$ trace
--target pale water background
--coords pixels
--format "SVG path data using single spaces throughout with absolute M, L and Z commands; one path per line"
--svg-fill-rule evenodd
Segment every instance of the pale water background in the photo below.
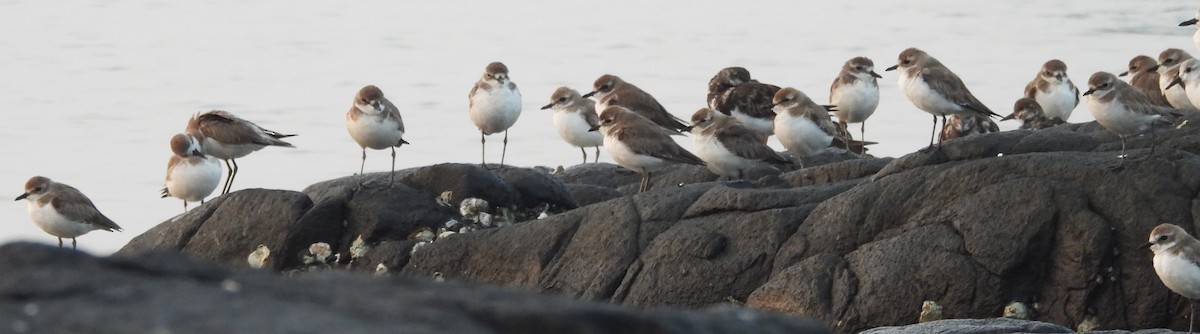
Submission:
M 167 142 L 197 110 L 226 109 L 267 128 L 300 136 L 288 139 L 297 149 L 267 148 L 242 159 L 234 190 L 259 187 L 299 190 L 312 183 L 358 172 L 360 151 L 344 129 L 344 115 L 356 90 L 366 84 L 379 85 L 402 112 L 412 145 L 400 148 L 397 169 L 446 162 L 479 163 L 479 134 L 467 117 L 467 92 L 489 61 L 505 61 L 524 96 L 524 114 L 511 130 L 507 163 L 521 166 L 578 164 L 579 151 L 558 139 L 549 111 L 538 110 L 556 87 L 566 85 L 585 92 L 598 75 L 614 73 L 655 95 L 675 116 L 685 119 L 704 104 L 707 80 L 724 66 L 745 66 L 760 81 L 802 89 L 819 102 L 827 99 L 829 85 L 844 61 L 855 56 L 871 57 L 881 75 L 882 105 L 868 124 L 867 140 L 881 142 L 870 151 L 877 156 L 899 156 L 927 145 L 931 116 L 915 109 L 897 89 L 895 72 L 883 72 L 905 47 L 921 47 L 956 72 L 982 101 L 997 112 L 1005 115 L 1044 61 L 1057 57 L 1069 64 L 1069 76 L 1081 87 L 1094 71 L 1120 72 L 1135 54 L 1156 55 L 1170 46 L 1193 52 L 1192 29 L 1175 26 L 1194 15 L 1197 3 L 1177 0 L 1007 1 L 772 2 L 616 1 L 591 2 L 541 1 L 368 1 L 44 1 L 0 1 L 0 194 L 15 199 L 27 178 L 39 174 L 75 186 L 89 196 L 103 212 L 127 229 L 123 233 L 93 232 L 78 239 L 82 249 L 100 254 L 115 251 L 135 236 L 182 211 L 180 200 L 158 198 L 170 151 Z M 30 223 L 24 201 L 0 205 L 0 243 L 19 239 L 50 243 L 55 240 Z M 387 171 L 390 161 L 387 151 L 369 151 L 367 171 Z M 501 135 L 489 138 L 489 161 L 499 161 Z M 1084 104 L 1077 107 L 1070 122 L 1093 120 Z M 1002 129 L 1014 129 L 1018 124 L 1003 122 Z

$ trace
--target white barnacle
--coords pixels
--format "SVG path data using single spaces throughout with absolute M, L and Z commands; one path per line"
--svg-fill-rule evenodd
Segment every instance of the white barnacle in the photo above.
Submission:
M 371 246 L 364 241 L 362 235 L 359 235 L 352 243 L 349 252 L 352 260 L 360 258 L 366 255 L 370 250 Z
M 250 267 L 257 269 L 262 268 L 269 257 L 271 252 L 269 248 L 264 245 L 260 244 L 247 256 L 247 262 Z

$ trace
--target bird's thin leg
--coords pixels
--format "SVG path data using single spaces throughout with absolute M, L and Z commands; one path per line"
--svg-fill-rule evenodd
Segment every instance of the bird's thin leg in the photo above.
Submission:
M 233 168 L 230 164 L 230 160 L 226 159 L 224 161 L 226 165 L 228 173 L 224 184 L 222 190 L 221 195 L 227 194 L 232 180 L 233 172 Z
M 503 166 L 505 161 L 506 149 L 508 141 L 508 130 L 505 130 L 505 136 L 503 140 L 502 153 L 501 165 Z
M 594 163 L 598 163 L 598 159 L 600 151 L 600 150 L 599 146 L 596 146 L 595 149 L 594 159 Z
M 864 121 L 860 123 L 860 139 L 858 140 L 865 142 L 865 119 Z M 859 155 L 861 155 L 865 154 L 865 144 L 861 149 L 860 147 Z
M 63 248 L 63 241 L 61 237 L 59 238 L 58 239 L 58 246 L 59 248 Z
M 586 151 L 584 147 L 580 147 L 583 158 L 583 162 L 582 163 L 586 164 Z
M 360 169 L 360 173 L 358 173 L 358 182 L 360 186 L 362 185 L 364 181 L 365 161 L 367 156 L 366 153 L 366 149 L 364 146 L 362 150 Z
M 188 212 L 187 211 L 187 201 L 185 200 L 183 201 L 184 213 Z
M 234 180 L 239 169 L 235 159 L 231 159 L 229 160 L 232 164 L 232 169 L 231 173 L 229 177 L 228 184 L 227 188 L 225 192 L 226 193 L 230 192 L 232 189 L 232 183 Z
M 1193 300 L 1189 299 L 1190 303 L 1189 327 L 1189 334 L 1193 332 L 1194 317 L 1195 311 L 1195 300 Z
M 931 133 L 931 137 L 929 146 L 931 149 L 934 145 L 934 139 L 936 135 L 937 131 L 937 117 L 935 114 L 933 117 L 933 122 L 932 126 L 933 128 L 933 132 Z
M 395 165 L 396 157 L 396 152 L 395 147 L 392 147 L 391 150 L 392 163 L 391 166 L 391 171 L 389 175 L 389 187 L 393 184 L 394 180 Z
M 77 249 L 77 240 L 76 238 L 72 238 L 72 249 L 75 250 Z
M 485 169 L 487 168 L 486 161 L 486 139 L 485 135 L 481 130 L 481 164 Z
M 945 130 L 946 122 L 946 116 L 944 115 L 942 115 L 941 120 L 941 130 L 943 131 Z M 943 142 L 939 135 L 938 142 L 939 146 Z
M 850 147 L 850 138 L 846 138 L 848 139 L 844 141 L 844 147 L 846 151 L 851 152 Z M 838 121 L 840 122 L 842 127 L 844 128 L 848 126 L 848 123 L 844 121 Z
M 639 193 L 643 192 L 647 190 L 649 185 L 649 180 L 651 175 L 652 174 L 648 171 L 643 174 L 643 176 L 639 189 Z
M 1144 160 L 1148 160 L 1153 156 L 1155 149 L 1156 136 L 1155 132 L 1157 132 L 1153 129 L 1151 129 L 1151 145 L 1149 154 L 1144 158 L 1142 159 Z

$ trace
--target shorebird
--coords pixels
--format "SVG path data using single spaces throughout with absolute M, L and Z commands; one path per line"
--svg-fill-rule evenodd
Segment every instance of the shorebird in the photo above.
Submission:
M 655 98 L 646 92 L 614 75 L 605 74 L 594 81 L 592 91 L 581 96 L 587 98 L 595 95 L 598 99 L 596 110 L 605 110 L 610 106 L 621 106 L 640 115 L 661 127 L 665 128 L 669 134 L 679 134 L 688 130 L 688 126 L 682 123 L 682 120 L 669 113 Z
M 121 231 L 120 227 L 114 222 L 99 212 L 92 202 L 78 190 L 68 185 L 52 181 L 48 177 L 36 176 L 29 179 L 25 184 L 25 192 L 16 198 L 16 202 L 26 198 L 28 205 L 28 211 L 33 222 L 45 232 L 58 238 L 58 247 L 63 247 L 63 238 L 72 238 L 72 249 L 77 248 L 76 238 L 93 230 Z
M 556 129 L 561 138 L 572 146 L 579 147 L 583 156 L 583 163 L 587 163 L 585 147 L 595 147 L 595 162 L 598 162 L 600 148 L 603 144 L 604 139 L 601 133 L 589 130 L 599 125 L 594 101 L 582 97 L 578 91 L 567 87 L 559 87 L 551 96 L 551 102 L 540 109 L 553 109 L 554 114 L 553 118 Z
M 377 150 L 391 148 L 392 165 L 389 177 L 389 185 L 393 182 L 395 169 L 396 147 L 410 143 L 403 139 L 404 131 L 404 124 L 398 109 L 387 99 L 379 88 L 373 85 L 368 85 L 358 91 L 346 116 L 346 126 L 350 135 L 360 146 L 362 150 L 362 159 L 359 176 L 361 181 L 365 167 L 366 153 L 367 148 Z
M 943 128 L 939 137 L 939 142 L 944 142 L 951 139 L 959 138 L 971 135 L 995 132 L 999 131 L 998 125 L 987 117 L 973 115 L 953 114 L 948 117 L 947 123 Z
M 1022 122 L 1020 129 L 1038 130 L 1066 123 L 1061 119 L 1048 117 L 1044 114 L 1040 105 L 1032 98 L 1024 97 L 1017 100 L 1014 105 L 1012 114 L 1005 116 L 1001 121 L 1015 119 Z M 999 131 L 994 129 L 992 132 Z
M 169 142 L 173 153 L 168 162 L 165 185 L 161 192 L 162 198 L 173 197 L 182 199 L 185 213 L 189 202 L 197 202 L 204 203 L 204 199 L 212 193 L 220 183 L 222 171 L 220 163 L 214 158 L 204 154 L 199 141 L 193 136 L 185 134 L 175 134 Z
M 1197 24 L 1198 21 L 1200 21 L 1200 10 L 1198 10 L 1192 19 L 1187 20 L 1180 23 L 1179 26 L 1183 27 L 1186 26 L 1193 25 L 1197 27 L 1197 31 L 1193 35 L 1193 42 L 1198 51 L 1200 48 L 1200 25 Z
M 504 164 L 508 139 L 508 130 L 517 120 L 521 113 L 521 95 L 516 84 L 511 81 L 507 67 L 502 62 L 492 62 L 486 67 L 482 76 L 474 85 L 469 95 L 469 112 L 471 120 L 481 132 L 481 163 L 486 169 L 486 136 L 504 131 L 505 136 L 503 140 L 502 156 L 500 164 Z
M 1068 120 L 1075 107 L 1079 104 L 1080 92 L 1066 74 L 1067 68 L 1065 63 L 1057 59 L 1053 59 L 1044 63 L 1037 75 L 1025 88 L 1025 96 L 1035 99 L 1042 109 L 1046 117 L 1060 119 L 1064 122 Z
M 1159 84 L 1162 89 L 1163 94 L 1172 107 L 1179 109 L 1193 109 L 1197 108 L 1190 102 L 1184 87 L 1169 87 L 1171 81 L 1178 74 L 1179 66 L 1183 61 L 1194 58 L 1189 54 L 1181 49 L 1171 48 L 1160 53 L 1158 61 Z
M 1157 106 L 1170 107 L 1170 105 L 1163 93 L 1159 83 L 1158 65 L 1155 59 L 1145 55 L 1139 55 L 1130 60 L 1127 71 L 1118 74 L 1119 77 L 1132 76 L 1129 80 L 1129 84 L 1138 91 L 1145 95 L 1150 103 Z
M 1160 224 L 1153 229 L 1146 245 L 1154 252 L 1153 267 L 1161 282 L 1170 290 L 1188 299 L 1191 303 L 1189 321 L 1189 334 L 1193 331 L 1195 300 L 1200 298 L 1200 243 L 1179 226 L 1171 224 Z
M 1126 138 L 1132 135 L 1139 135 L 1149 132 L 1151 136 L 1151 150 L 1147 159 L 1154 153 L 1154 131 L 1156 127 L 1163 127 L 1170 126 L 1171 122 L 1165 117 L 1160 110 L 1149 103 L 1144 95 L 1139 93 L 1112 74 L 1107 72 L 1097 72 L 1088 79 L 1088 90 L 1082 95 L 1089 96 L 1088 106 L 1097 122 L 1107 129 L 1120 137 L 1122 145 L 1119 168 L 1125 161 Z
M 294 147 L 293 145 L 279 139 L 295 136 L 294 134 L 283 134 L 263 128 L 253 123 L 222 110 L 215 110 L 195 114 L 188 122 L 185 133 L 198 139 L 205 154 L 224 160 L 229 172 L 221 194 L 227 194 L 231 189 L 232 183 L 238 171 L 238 167 L 235 159 L 243 157 L 266 146 L 273 146 Z
M 909 48 L 900 53 L 897 64 L 886 69 L 886 71 L 901 70 L 898 82 L 899 87 L 916 107 L 933 115 L 934 128 L 931 135 L 930 148 L 934 146 L 933 140 L 937 133 L 937 117 L 942 115 L 942 124 L 944 129 L 947 114 L 966 114 L 986 117 L 993 116 L 999 116 L 984 105 L 970 92 L 960 78 L 937 60 L 918 48 Z
M 760 136 L 763 142 L 774 133 L 774 119 L 775 115 L 772 108 L 771 100 L 780 87 L 759 82 L 751 78 L 747 69 L 740 67 L 731 67 L 720 70 L 709 82 L 708 102 L 709 108 L 720 113 L 731 116 L 741 122 L 744 126 Z
M 1184 90 L 1190 102 L 1194 105 L 1200 105 L 1200 60 L 1194 59 L 1187 59 L 1180 64 L 1177 70 L 1177 75 L 1168 83 L 1168 88 L 1178 85 L 1184 86 Z
M 775 133 L 776 137 L 786 149 L 794 155 L 803 167 L 803 158 L 817 153 L 831 146 L 842 147 L 849 147 L 851 151 L 866 151 L 864 146 L 871 143 L 852 140 L 850 134 L 844 127 L 840 127 L 832 121 L 824 107 L 815 103 L 804 93 L 794 88 L 788 87 L 780 90 L 773 98 L 774 110 L 777 115 L 775 119 Z
M 865 122 L 875 111 L 879 103 L 879 91 L 877 79 L 882 77 L 874 71 L 873 61 L 865 57 L 855 57 L 845 62 L 840 72 L 831 85 L 830 94 L 830 104 L 837 107 L 834 113 L 843 127 L 847 127 L 849 123 L 860 123 L 860 140 L 865 139 Z
M 790 162 L 767 146 L 761 139 L 760 135 L 747 127 L 739 120 L 733 117 L 714 111 L 709 108 L 701 108 L 693 114 L 691 118 L 693 139 L 696 146 L 698 156 L 705 162 L 708 169 L 716 174 L 729 178 L 743 179 L 749 170 L 762 166 L 768 163 L 785 164 Z
M 605 149 L 618 165 L 638 172 L 643 175 L 639 188 L 639 193 L 648 190 L 652 169 L 672 163 L 680 163 L 698 165 L 705 165 L 704 161 L 681 147 L 665 132 L 656 124 L 642 116 L 624 107 L 613 106 L 605 109 L 599 115 L 599 126 L 591 128 L 593 131 L 598 130 L 603 132 Z

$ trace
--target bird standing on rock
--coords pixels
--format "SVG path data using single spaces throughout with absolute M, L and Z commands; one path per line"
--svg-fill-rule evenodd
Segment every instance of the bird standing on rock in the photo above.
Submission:
M 553 109 L 555 126 L 560 137 L 569 144 L 580 148 L 583 156 L 583 163 L 587 163 L 585 147 L 595 147 L 595 161 L 598 162 L 599 150 L 603 143 L 603 134 L 590 129 L 599 125 L 598 116 L 595 109 L 595 102 L 589 99 L 583 98 L 578 91 L 567 87 L 560 87 L 552 94 L 550 103 L 542 107 L 541 110 Z
M 1138 91 L 1145 95 L 1150 103 L 1157 106 L 1170 107 L 1170 105 L 1163 93 L 1159 83 L 1158 65 L 1155 59 L 1145 55 L 1139 55 L 1130 60 L 1127 71 L 1118 74 L 1119 77 L 1132 76 L 1129 80 L 1129 84 Z
M 731 67 L 720 70 L 709 82 L 708 104 L 711 110 L 730 116 L 741 122 L 743 126 L 760 136 L 763 142 L 774 133 L 774 116 L 772 102 L 773 96 L 781 87 L 759 82 L 751 78 L 747 69 L 740 67 Z
M 486 136 L 503 131 L 505 135 L 503 141 L 501 165 L 504 164 L 508 139 L 508 130 L 517 120 L 521 113 L 521 95 L 516 84 L 511 81 L 508 68 L 502 62 L 492 62 L 486 67 L 482 76 L 474 85 L 469 94 L 469 114 L 472 121 L 481 132 L 481 150 L 482 164 L 486 169 Z
M 1153 263 L 1154 269 L 1161 282 L 1170 290 L 1190 300 L 1189 333 L 1193 331 L 1195 301 L 1200 297 L 1200 243 L 1179 226 L 1171 224 L 1161 224 L 1152 229 L 1147 246 L 1154 252 Z
M 845 62 L 840 72 L 831 85 L 830 96 L 830 104 L 837 107 L 834 113 L 842 127 L 846 127 L 851 123 L 860 123 L 860 140 L 865 140 L 865 122 L 875 111 L 879 103 L 879 91 L 877 79 L 882 77 L 874 71 L 873 61 L 865 57 L 855 57 Z
M 1044 115 L 1049 118 L 1056 118 L 1066 122 L 1080 101 L 1080 92 L 1066 74 L 1067 68 L 1065 63 L 1057 59 L 1053 59 L 1044 63 L 1037 75 L 1026 87 L 1024 96 L 1035 99 L 1040 106 Z
M 596 110 L 605 110 L 610 106 L 621 106 L 642 116 L 653 123 L 665 129 L 668 134 L 675 135 L 688 131 L 688 126 L 680 119 L 669 113 L 652 95 L 614 75 L 605 74 L 595 80 L 593 84 L 594 90 L 581 96 L 587 98 L 595 95 L 598 99 Z
M 56 182 L 48 178 L 40 176 L 36 176 L 29 179 L 25 185 L 25 192 L 16 198 L 16 202 L 25 199 L 28 203 L 28 213 L 35 224 L 45 232 L 58 238 L 58 247 L 63 247 L 63 238 L 72 238 L 72 249 L 76 248 L 76 238 L 93 230 L 121 231 L 121 227 L 100 212 L 90 200 L 77 189 L 65 184 Z
M 1148 132 L 1152 134 L 1151 143 L 1151 152 L 1146 156 L 1147 160 L 1154 152 L 1154 133 L 1156 128 L 1170 126 L 1171 122 L 1167 119 L 1159 109 L 1151 105 L 1143 94 L 1139 93 L 1112 74 L 1107 72 L 1097 72 L 1088 79 L 1088 90 L 1082 95 L 1089 96 L 1088 106 L 1097 122 L 1107 129 L 1120 137 L 1122 146 L 1118 168 L 1123 166 L 1125 160 L 1126 138 L 1132 135 L 1140 135 Z
M 1062 119 L 1047 117 L 1043 112 L 1040 104 L 1032 98 L 1024 97 L 1017 100 L 1014 105 L 1014 110 L 1012 114 L 1005 116 L 1002 120 L 1016 119 L 1023 123 L 1019 128 L 1024 129 L 1037 130 L 1051 127 L 1065 123 Z
M 379 88 L 373 85 L 368 85 L 358 91 L 346 116 L 346 126 L 350 135 L 360 146 L 362 150 L 362 159 L 359 176 L 361 180 L 365 168 L 366 148 L 377 149 L 391 148 L 392 165 L 389 177 L 389 184 L 393 183 L 395 170 L 396 148 L 409 143 L 403 139 L 405 131 L 403 121 L 397 108 L 387 99 Z
M 934 126 L 929 148 L 934 147 L 934 138 L 937 133 L 937 117 L 941 115 L 944 129 L 947 116 L 953 114 L 966 114 L 984 117 L 999 116 L 993 112 L 975 97 L 967 88 L 960 78 L 937 60 L 922 50 L 915 48 L 909 48 L 900 53 L 897 64 L 886 69 L 885 71 L 900 70 L 898 85 L 912 103 L 920 109 L 933 115 Z
M 825 107 L 817 104 L 802 92 L 794 88 L 788 87 L 780 90 L 773 98 L 774 110 L 776 114 L 775 123 L 775 135 L 782 145 L 803 165 L 803 158 L 816 154 L 831 146 L 838 147 L 849 147 L 851 152 L 860 152 L 865 151 L 865 145 L 874 143 L 854 141 L 847 130 L 832 121 Z
M 700 108 L 691 118 L 693 139 L 695 144 L 698 156 L 704 160 L 709 170 L 721 176 L 739 179 L 745 178 L 748 171 L 763 166 L 768 163 L 783 164 L 790 163 L 787 159 L 781 156 L 760 140 L 761 136 L 757 133 L 743 125 L 738 119 L 712 110 L 708 108 Z
M 681 147 L 658 125 L 640 115 L 620 106 L 610 106 L 599 114 L 599 125 L 591 130 L 603 131 L 605 149 L 618 165 L 641 173 L 643 177 L 639 187 L 639 193 L 648 190 L 652 169 L 674 163 L 705 165 L 704 161 Z
M 206 155 L 202 152 L 200 143 L 196 138 L 185 134 L 178 134 L 172 137 L 170 144 L 173 154 L 168 163 L 167 173 L 165 179 L 165 186 L 162 190 L 162 198 L 175 197 L 184 201 L 184 210 L 186 213 L 188 201 L 204 203 L 204 198 L 210 195 L 220 183 L 222 171 L 220 164 L 216 159 Z
M 214 110 L 209 112 L 197 113 L 191 118 L 184 132 L 198 139 L 205 154 L 224 160 L 229 173 L 221 194 L 226 194 L 231 190 L 233 181 L 238 172 L 237 159 L 268 146 L 294 147 L 293 145 L 280 139 L 295 136 L 294 134 L 283 134 L 263 128 L 228 112 L 219 110 Z

